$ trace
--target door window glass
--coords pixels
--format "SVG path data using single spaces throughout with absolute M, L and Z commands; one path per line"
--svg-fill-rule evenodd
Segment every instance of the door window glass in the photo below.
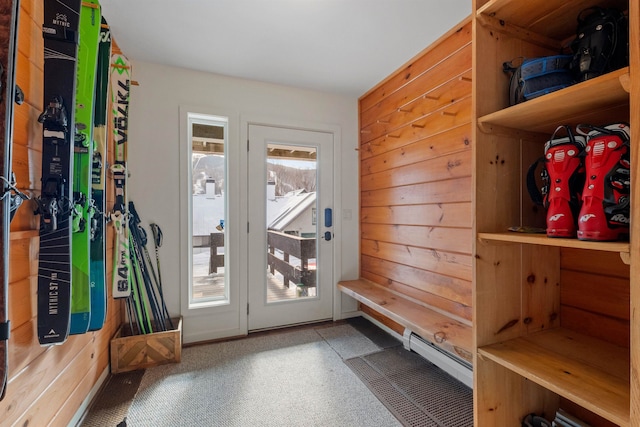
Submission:
M 267 144 L 266 210 L 267 236 L 267 302 L 269 303 L 317 296 L 316 278 L 317 242 L 317 199 L 316 148 L 303 146 Z

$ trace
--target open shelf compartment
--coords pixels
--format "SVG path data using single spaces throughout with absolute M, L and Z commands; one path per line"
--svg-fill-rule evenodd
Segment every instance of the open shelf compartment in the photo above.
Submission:
M 569 2 L 565 0 L 545 0 L 544 2 L 532 1 L 491 0 L 477 10 L 477 15 L 485 15 L 540 34 L 544 34 L 557 40 L 562 40 L 574 35 L 577 24 L 577 16 L 580 11 L 592 6 L 613 7 L 623 10 L 628 9 L 628 2 L 624 0 L 577 0 Z
M 478 233 L 478 239 L 490 242 L 504 242 L 530 244 L 590 250 L 596 250 L 610 252 L 617 252 L 623 254 L 629 254 L 630 248 L 629 242 L 608 242 L 586 241 L 568 238 L 550 238 L 543 234 L 524 233 L 512 232 L 505 232 L 503 233 Z
M 490 360 L 532 381 L 620 426 L 629 426 L 630 396 L 629 368 L 630 364 L 629 349 L 615 345 L 562 328 L 554 329 L 479 348 L 478 353 L 479 357 Z
M 495 125 L 528 131 L 551 134 L 559 124 L 574 124 L 588 122 L 585 116 L 584 111 L 594 111 L 592 123 L 601 125 L 605 121 L 619 121 L 620 111 L 628 111 L 629 95 L 626 88 L 629 77 L 629 67 L 625 67 L 590 80 L 570 86 L 564 89 L 495 112 L 478 118 L 478 123 L 481 129 L 489 134 L 492 130 L 490 125 Z M 628 113 L 622 117 L 626 120 Z

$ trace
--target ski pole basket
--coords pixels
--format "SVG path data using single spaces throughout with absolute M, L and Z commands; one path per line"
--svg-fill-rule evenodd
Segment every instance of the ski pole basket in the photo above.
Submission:
M 118 330 L 110 343 L 111 373 L 116 374 L 171 363 L 179 363 L 181 359 L 182 337 L 182 317 L 171 319 L 176 329 L 139 335 L 131 335 L 128 323 L 123 324 Z

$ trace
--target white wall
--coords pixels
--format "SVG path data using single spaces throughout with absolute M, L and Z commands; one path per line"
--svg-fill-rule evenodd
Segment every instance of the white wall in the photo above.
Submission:
M 319 123 L 339 127 L 341 146 L 336 148 L 341 162 L 339 193 L 336 206 L 342 209 L 343 215 L 336 215 L 336 241 L 338 253 L 336 279 L 357 278 L 359 241 L 358 231 L 357 98 L 293 88 L 141 62 L 133 62 L 133 79 L 139 83 L 131 91 L 128 155 L 130 176 L 127 187 L 144 224 L 155 222 L 162 228 L 164 239 L 160 252 L 164 293 L 171 314 L 185 314 L 181 300 L 182 277 L 186 268 L 181 266 L 180 217 L 180 192 L 189 190 L 181 188 L 180 165 L 180 108 L 187 106 L 201 110 L 196 112 L 224 115 L 230 118 L 230 144 L 244 147 L 245 142 L 240 141 L 242 116 L 270 117 L 274 125 L 294 122 Z M 242 318 L 217 319 L 213 325 L 202 325 L 208 321 L 188 321 L 185 317 L 184 334 L 186 342 L 213 337 L 204 330 L 219 329 L 215 336 L 226 336 L 243 333 Z M 351 300 L 345 300 L 343 311 L 354 310 Z M 342 299 L 338 294 L 336 307 L 340 310 Z M 341 218 L 351 211 L 351 220 Z

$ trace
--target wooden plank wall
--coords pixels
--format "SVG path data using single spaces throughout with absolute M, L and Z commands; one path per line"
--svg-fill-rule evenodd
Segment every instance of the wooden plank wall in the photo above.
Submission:
M 561 252 L 561 269 L 560 318 L 561 326 L 625 347 L 630 347 L 630 288 L 629 284 L 630 272 L 629 266 L 624 264 L 618 253 L 591 251 L 584 251 L 576 249 L 563 248 Z
M 471 20 L 467 19 L 359 99 L 360 138 L 361 276 L 470 324 L 472 319 L 472 284 L 471 143 L 471 54 Z
M 38 230 L 38 218 L 33 214 L 34 204 L 25 201 L 18 211 L 11 225 L 10 242 L 10 270 L 9 311 L 11 323 L 11 335 L 9 343 L 9 381 L 7 394 L 0 404 L 1 425 L 42 426 L 47 425 L 66 426 L 109 363 L 109 342 L 121 321 L 121 304 L 110 299 L 107 323 L 101 331 L 71 337 L 63 345 L 44 348 L 39 345 L 36 330 Z M 16 106 L 13 166 L 20 190 L 38 194 L 40 189 L 42 136 L 42 127 L 36 120 L 43 108 L 43 42 L 41 30 L 43 21 L 43 2 L 39 0 L 22 0 L 19 27 L 19 48 L 17 60 L 17 83 L 25 92 L 26 101 L 22 106 Z M 108 192 L 110 200 L 108 207 L 114 203 L 111 188 Z M 107 238 L 110 245 L 113 239 L 111 233 Z M 108 248 L 108 254 L 112 254 L 112 248 Z

